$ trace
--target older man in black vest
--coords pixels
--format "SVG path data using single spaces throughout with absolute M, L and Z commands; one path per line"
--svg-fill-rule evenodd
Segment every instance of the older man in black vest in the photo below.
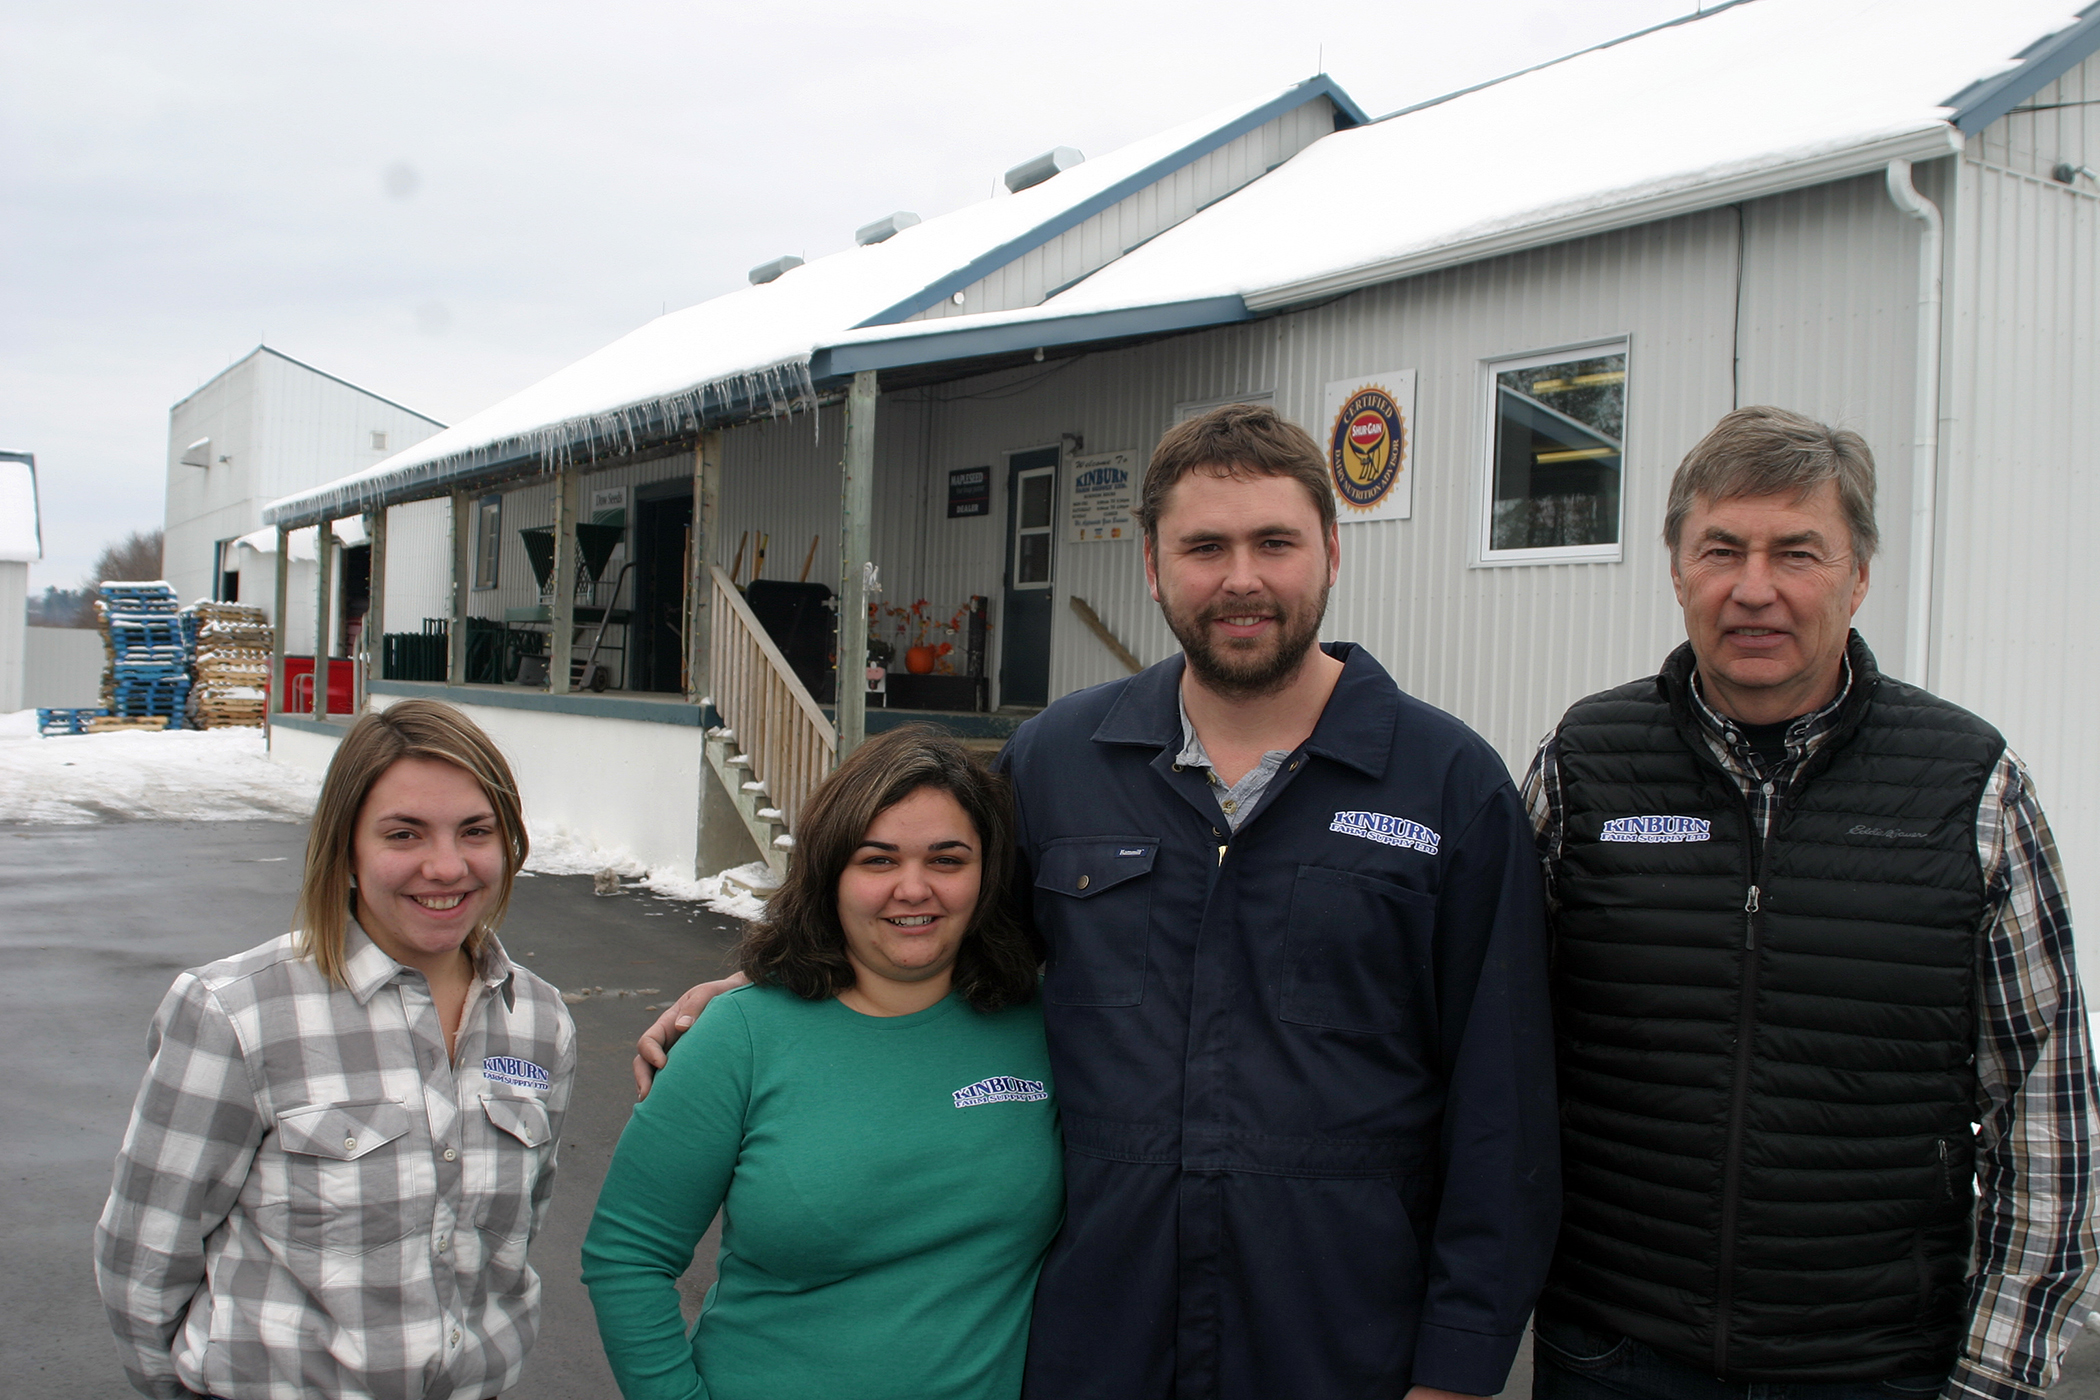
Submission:
M 1819 1400 L 1943 1394 L 1954 1400 L 2018 1400 L 2050 1385 L 2069 1337 L 2091 1309 L 2099 1244 L 2091 1208 L 2096 1087 L 2059 863 L 2026 769 L 1987 722 L 1914 686 L 1882 675 L 1850 620 L 1866 593 L 1876 540 L 1873 458 L 1861 438 L 1771 407 L 1731 412 L 1687 456 L 1673 479 L 1664 534 L 1689 637 L 1655 675 L 1578 702 L 1541 746 L 1525 785 L 1553 900 L 1566 1200 L 1554 1272 L 1537 1312 L 1535 1394 L 1542 1400 Z

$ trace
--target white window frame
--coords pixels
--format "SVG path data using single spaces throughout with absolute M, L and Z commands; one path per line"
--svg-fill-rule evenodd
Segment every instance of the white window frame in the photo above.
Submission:
M 1576 563 L 1623 563 L 1630 452 L 1622 440 L 1616 541 L 1610 544 L 1497 550 L 1491 547 L 1495 493 L 1497 414 L 1498 407 L 1497 378 L 1503 372 L 1617 353 L 1626 357 L 1628 412 L 1630 418 L 1633 359 L 1630 335 L 1620 335 L 1529 353 L 1497 356 L 1481 360 L 1480 446 L 1476 456 L 1474 525 L 1471 563 L 1473 567 L 1502 567 Z
M 1009 464 L 1008 477 L 1016 494 L 1012 503 L 1012 522 L 1008 547 L 1014 560 L 1016 577 L 1010 586 L 1016 591 L 1050 590 L 1055 587 L 1058 538 L 1058 479 L 1064 471 L 1066 456 L 1061 441 L 1032 448 L 1014 449 L 1005 454 Z M 1024 529 L 1030 534 L 1038 533 L 1038 527 L 1024 527 L 1021 523 L 1023 481 L 1038 475 L 1046 475 L 1050 483 L 1050 511 L 1047 526 L 1039 529 L 1048 539 L 1049 577 L 1037 582 L 1021 582 L 1018 578 L 1019 542 Z M 1011 465 L 1012 457 L 1058 448 L 1058 460 L 1043 466 L 1020 469 L 1016 474 Z

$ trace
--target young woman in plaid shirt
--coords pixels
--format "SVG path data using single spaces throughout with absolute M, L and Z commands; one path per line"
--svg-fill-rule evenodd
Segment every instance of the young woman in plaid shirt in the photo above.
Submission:
M 149 1061 L 96 1236 L 98 1282 L 133 1385 L 155 1397 L 488 1397 L 515 1383 L 537 1330 L 540 1287 L 525 1251 L 548 1206 L 576 1055 L 574 1025 L 554 988 L 509 961 L 495 935 L 528 848 L 514 778 L 494 743 L 454 708 L 408 700 L 353 723 L 330 765 L 312 827 L 296 931 L 177 978 L 148 1032 Z

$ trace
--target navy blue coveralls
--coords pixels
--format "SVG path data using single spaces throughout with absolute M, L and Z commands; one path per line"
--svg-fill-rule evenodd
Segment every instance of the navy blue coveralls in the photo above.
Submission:
M 1287 759 L 1237 834 L 1224 821 L 1202 772 L 1178 769 L 1180 657 L 1062 700 L 1022 727 L 1000 757 L 1018 800 L 1022 872 L 1049 959 L 1043 994 L 1066 1148 L 1067 1222 L 1042 1272 L 1032 1325 L 1027 1390 L 1032 1400 L 1402 1396 L 1411 1382 L 1482 1395 L 1500 1391 L 1551 1254 L 1559 1215 L 1558 1143 L 1540 885 L 1530 829 L 1505 767 L 1487 744 L 1453 717 L 1405 695 L 1367 652 L 1347 642 L 1326 647 L 1345 667 L 1313 736 Z

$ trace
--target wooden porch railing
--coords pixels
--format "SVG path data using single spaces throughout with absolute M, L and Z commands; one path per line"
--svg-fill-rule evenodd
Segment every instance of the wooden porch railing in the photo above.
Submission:
M 838 734 L 730 580 L 718 566 L 711 566 L 712 609 L 710 687 L 716 710 L 735 735 L 736 746 L 750 759 L 752 779 L 765 783 L 770 804 L 782 813 L 791 834 L 806 798 L 837 763 Z

